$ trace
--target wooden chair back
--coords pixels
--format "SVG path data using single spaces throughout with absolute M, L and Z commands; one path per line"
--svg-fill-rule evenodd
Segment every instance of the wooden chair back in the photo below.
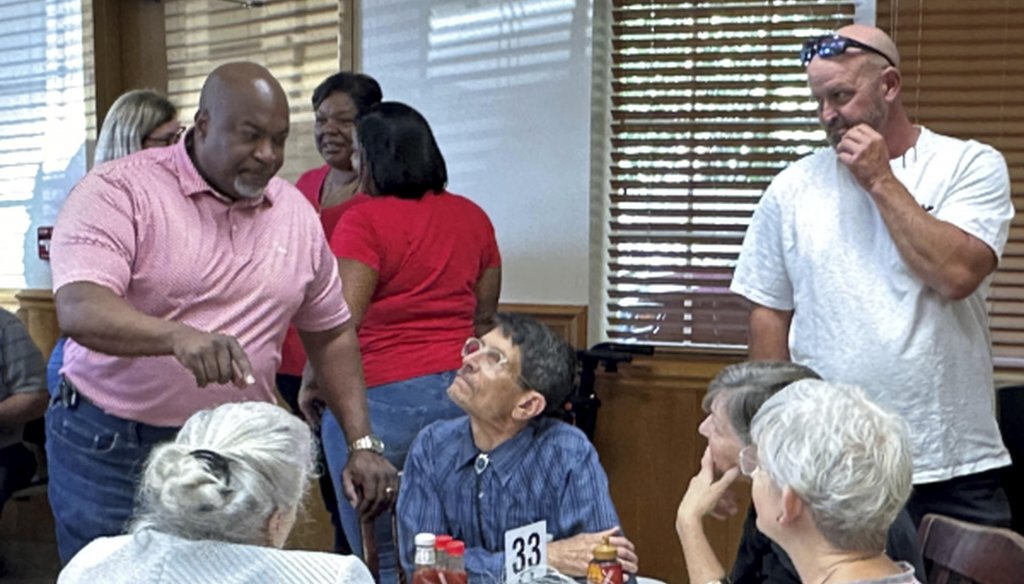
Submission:
M 977 525 L 936 514 L 927 514 L 918 529 L 929 584 L 1018 584 L 1024 581 L 1024 537 L 1008 529 Z

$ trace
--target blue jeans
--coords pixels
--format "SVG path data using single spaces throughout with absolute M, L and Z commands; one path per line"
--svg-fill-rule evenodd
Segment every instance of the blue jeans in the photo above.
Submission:
M 68 381 L 63 378 L 46 414 L 46 445 L 49 473 L 48 496 L 55 519 L 58 550 L 62 562 L 66 563 L 83 547 L 97 537 L 122 534 L 132 514 L 138 477 L 153 446 L 174 438 L 179 429 L 152 426 L 108 415 L 75 391 Z
M 47 386 L 49 394 L 52 399 L 57 396 L 61 376 L 60 371 L 64 362 L 64 350 L 67 337 L 63 336 L 57 340 L 55 345 L 50 354 L 46 372 Z
M 463 412 L 447 397 L 447 390 L 454 378 L 455 370 L 372 387 L 367 391 L 367 398 L 373 431 L 385 443 L 385 456 L 397 469 L 402 469 L 411 444 L 419 431 L 433 421 L 461 416 Z M 359 516 L 344 495 L 340 475 L 348 460 L 347 443 L 339 424 L 330 412 L 325 412 L 321 432 L 330 475 L 334 483 L 344 531 L 354 553 L 361 557 L 363 552 Z M 397 583 L 397 557 L 392 530 L 392 513 L 388 511 L 377 518 L 374 527 L 379 563 L 381 584 Z

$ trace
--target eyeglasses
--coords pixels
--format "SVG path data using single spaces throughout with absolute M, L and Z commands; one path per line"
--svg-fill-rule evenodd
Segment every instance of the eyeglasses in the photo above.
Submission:
M 809 39 L 804 44 L 800 53 L 801 64 L 806 67 L 816 55 L 825 58 L 831 58 L 843 54 L 850 48 L 856 48 L 882 56 L 891 66 L 896 67 L 895 63 L 888 55 L 877 49 L 861 42 L 843 36 L 832 34 L 828 34 Z
M 509 361 L 508 357 L 498 349 L 493 347 L 488 347 L 481 338 L 471 337 L 465 341 L 461 354 L 464 361 L 471 357 L 479 359 L 483 366 L 493 371 L 509 365 Z M 520 375 L 517 375 L 517 381 L 524 389 L 534 387 Z
M 160 136 L 149 135 L 144 138 L 142 142 L 144 147 L 168 146 L 177 143 L 181 136 L 186 130 L 185 126 L 179 126 L 174 132 Z
M 739 463 L 740 469 L 743 475 L 750 477 L 759 469 L 759 459 L 756 445 L 751 444 L 743 448 L 739 454 Z

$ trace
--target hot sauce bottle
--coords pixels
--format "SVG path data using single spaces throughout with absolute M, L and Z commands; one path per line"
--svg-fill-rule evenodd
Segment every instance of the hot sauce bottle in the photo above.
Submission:
M 464 557 L 465 547 L 464 542 L 457 540 L 451 540 L 446 547 L 446 551 L 448 558 L 448 566 L 444 573 L 446 584 L 468 584 L 468 577 L 464 565 Z
M 439 573 L 442 572 L 446 569 L 448 556 L 447 554 L 446 547 L 449 542 L 453 540 L 452 536 L 441 534 L 437 534 L 435 537 L 435 565 Z
M 434 534 L 428 533 L 417 533 L 414 539 L 416 547 L 414 561 L 415 565 L 412 577 L 413 584 L 438 584 L 439 581 L 436 563 L 435 546 L 436 539 Z
M 617 551 L 615 547 L 610 545 L 608 537 L 604 537 L 602 543 L 593 549 L 593 557 L 588 567 L 587 584 L 623 584 L 623 576 L 622 567 L 617 558 Z

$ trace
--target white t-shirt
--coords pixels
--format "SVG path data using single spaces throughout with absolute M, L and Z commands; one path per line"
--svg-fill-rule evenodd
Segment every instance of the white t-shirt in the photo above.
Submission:
M 194 541 L 151 530 L 145 530 L 139 533 L 96 539 L 77 553 L 59 575 L 58 584 L 195 584 L 199 583 L 226 584 L 302 583 L 307 584 L 373 584 L 373 579 L 365 565 L 355 557 L 318 552 L 290 550 L 215 541 Z
M 766 190 L 746 235 L 730 289 L 758 304 L 780 310 L 794 310 L 789 339 L 791 359 L 814 369 L 826 379 L 860 385 L 881 404 L 903 415 L 910 426 L 915 483 L 935 482 L 1011 464 L 994 417 L 993 368 L 986 305 L 990 277 L 968 299 L 947 301 L 911 271 L 899 253 L 873 200 L 829 147 L 801 159 L 779 174 Z M 1007 167 L 1003 158 L 994 148 L 972 141 L 960 141 L 922 128 L 916 146 L 890 164 L 896 176 L 932 216 L 962 228 L 1001 255 L 1013 215 Z

